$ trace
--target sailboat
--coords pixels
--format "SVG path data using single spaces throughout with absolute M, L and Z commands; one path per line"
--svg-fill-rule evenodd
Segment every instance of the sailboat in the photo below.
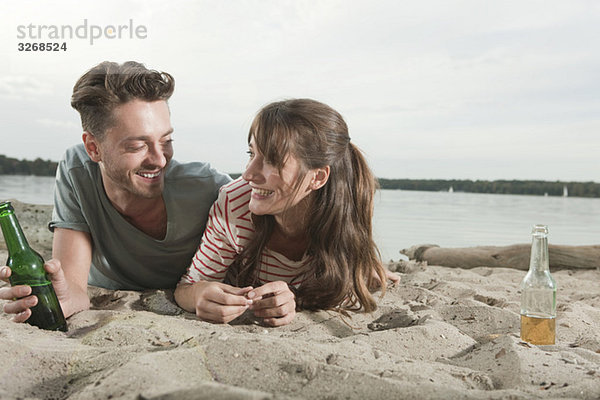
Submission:
M 562 196 L 564 197 L 568 197 L 568 190 L 566 185 L 564 185 L 563 188 L 563 194 Z
M 453 186 L 450 186 L 448 190 L 449 193 L 453 193 L 454 191 Z

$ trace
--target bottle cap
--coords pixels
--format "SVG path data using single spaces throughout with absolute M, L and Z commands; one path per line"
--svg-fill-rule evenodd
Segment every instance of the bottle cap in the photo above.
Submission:
M 532 228 L 532 234 L 535 236 L 542 235 L 544 236 L 548 234 L 548 229 L 547 225 L 537 224 Z
M 8 211 L 9 212 L 14 212 L 14 209 L 10 201 L 1 201 L 0 204 L 0 210 L 4 211 L 4 212 Z

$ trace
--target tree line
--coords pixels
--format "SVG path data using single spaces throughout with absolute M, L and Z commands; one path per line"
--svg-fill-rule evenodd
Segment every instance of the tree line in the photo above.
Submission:
M 49 176 L 53 176 L 55 175 L 58 163 L 50 160 L 43 160 L 39 157 L 32 161 L 26 160 L 25 159 L 21 160 L 0 155 L 0 174 L 9 175 L 28 175 Z
M 493 181 L 479 180 L 474 181 L 470 180 L 424 180 L 402 179 L 384 179 L 380 178 L 379 182 L 381 189 L 394 189 L 428 191 L 449 191 L 477 193 L 511 194 L 534 195 L 563 196 L 565 186 L 568 196 L 577 197 L 600 197 L 600 183 L 590 182 L 537 181 L 531 180 L 524 181 L 518 180 L 497 180 Z
M 600 183 L 590 182 L 535 181 L 505 180 L 488 181 L 484 180 L 433 180 L 411 179 L 389 179 L 379 178 L 379 184 L 382 189 L 393 189 L 427 191 L 447 191 L 451 189 L 458 192 L 508 194 L 562 196 L 566 186 L 569 197 L 600 197 Z M 55 176 L 58 163 L 54 161 L 37 158 L 33 161 L 16 159 L 0 155 L 0 175 L 24 175 Z M 242 175 L 237 173 L 230 174 L 234 179 Z

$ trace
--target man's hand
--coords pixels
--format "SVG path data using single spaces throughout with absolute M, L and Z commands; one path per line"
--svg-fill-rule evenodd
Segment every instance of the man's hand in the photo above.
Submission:
M 12 301 L 4 305 L 4 311 L 8 314 L 14 314 L 13 322 L 24 322 L 31 316 L 31 312 L 30 308 L 35 306 L 38 301 L 37 297 L 31 294 L 31 287 L 26 285 L 19 285 L 12 287 L 5 287 L 0 289 L 0 299 Z M 71 315 L 70 308 L 70 299 L 68 287 L 68 283 L 65 278 L 64 273 L 58 260 L 50 260 L 44 264 L 44 268 L 48 274 L 58 298 L 66 318 Z M 0 270 L 0 279 L 7 281 L 12 273 L 10 267 L 2 267 Z
M 14 300 L 4 305 L 4 312 L 8 314 L 14 314 L 13 321 L 16 322 L 25 322 L 31 315 L 30 307 L 37 305 L 37 296 L 30 296 L 31 292 L 31 287 L 23 285 L 18 285 L 16 286 L 0 288 L 0 299 L 5 300 Z M 10 268 L 5 266 L 0 269 L 0 279 L 7 282 L 12 272 Z
M 183 308 L 191 312 L 195 312 L 198 318 L 206 321 L 218 323 L 228 323 L 243 314 L 253 302 L 244 296 L 253 289 L 250 287 L 240 288 L 217 282 L 202 281 L 192 284 L 180 284 L 175 291 L 175 297 L 178 304 Z
M 295 296 L 286 283 L 282 281 L 277 281 L 268 283 L 250 291 L 246 296 L 254 302 L 250 307 L 253 311 L 255 316 L 264 318 L 265 323 L 272 326 L 280 326 L 288 324 L 293 320 L 296 314 L 296 307 Z

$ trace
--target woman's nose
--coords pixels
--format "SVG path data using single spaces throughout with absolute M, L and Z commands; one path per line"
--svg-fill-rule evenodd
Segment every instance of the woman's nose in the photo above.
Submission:
M 259 166 L 258 157 L 255 157 L 250 160 L 246 166 L 246 168 L 242 175 L 242 178 L 247 181 L 252 181 L 256 180 L 256 179 L 259 174 L 260 169 Z

